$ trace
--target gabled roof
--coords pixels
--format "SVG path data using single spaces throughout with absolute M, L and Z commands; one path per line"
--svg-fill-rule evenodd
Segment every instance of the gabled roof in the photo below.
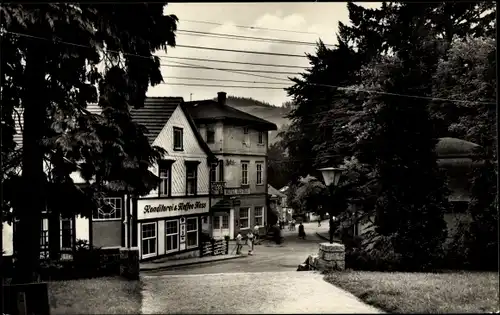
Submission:
M 237 124 L 244 125 L 250 125 L 253 127 L 260 128 L 264 130 L 277 130 L 277 126 L 273 123 L 239 110 L 227 105 L 222 105 L 213 100 L 202 100 L 198 101 L 186 102 L 184 104 L 191 115 L 196 122 L 223 121 L 230 121 Z
M 215 156 L 203 139 L 189 113 L 184 106 L 182 97 L 147 97 L 144 104 L 144 107 L 137 109 L 130 109 L 131 116 L 134 121 L 145 126 L 148 131 L 147 135 L 151 145 L 158 136 L 161 131 L 170 118 L 177 107 L 180 107 L 184 114 L 199 144 L 205 152 L 210 160 L 216 160 Z
M 171 116 L 175 110 L 183 101 L 183 97 L 147 97 L 144 103 L 144 107 L 137 109 L 131 109 L 130 111 L 132 119 L 136 122 L 146 127 L 148 131 L 146 134 L 151 145 L 155 140 Z

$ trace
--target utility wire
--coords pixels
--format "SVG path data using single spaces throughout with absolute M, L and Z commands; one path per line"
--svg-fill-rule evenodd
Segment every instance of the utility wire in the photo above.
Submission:
M 177 30 L 177 32 L 187 35 L 198 36 L 204 36 L 217 38 L 221 38 L 241 40 L 247 40 L 261 42 L 266 42 L 284 44 L 302 45 L 309 46 L 317 46 L 318 43 L 293 40 L 264 37 L 258 37 L 241 35 L 221 33 L 206 32 L 189 30 Z M 335 47 L 335 45 L 328 44 L 324 44 L 325 46 L 330 47 Z
M 305 55 L 292 54 L 276 53 L 269 52 L 255 51 L 241 50 L 227 49 L 211 47 L 202 46 L 184 45 L 176 45 L 175 47 L 185 48 L 196 49 L 210 50 L 219 51 L 231 52 L 242 53 L 252 54 L 267 55 L 273 56 L 290 57 L 296 57 L 303 58 L 307 56 Z
M 207 78 L 189 77 L 169 76 L 163 76 L 164 79 L 174 79 L 185 80 L 204 81 L 225 82 L 245 83 L 260 84 L 269 84 L 274 85 L 278 84 L 283 84 L 285 83 L 271 82 L 263 82 L 255 81 L 241 80 L 227 79 Z
M 241 69 L 220 68 L 214 68 L 214 69 L 219 70 L 231 70 L 237 72 L 261 73 L 281 74 L 294 75 L 298 75 L 298 73 L 294 72 L 284 72 L 269 70 L 255 70 L 249 69 L 251 70 Z M 180 65 L 176 65 L 164 64 L 162 62 L 161 66 L 168 67 L 186 68 L 197 69 L 206 69 L 205 67 L 201 66 Z M 208 69 L 208 70 L 212 70 L 212 69 Z
M 292 33 L 301 34 L 305 34 L 318 35 L 319 37 L 319 34 L 311 32 L 299 31 L 288 30 L 280 29 L 268 28 L 252 26 L 237 25 L 229 24 L 234 27 L 243 28 L 257 30 L 261 30 L 276 31 Z M 191 20 L 187 20 L 185 19 L 180 22 L 188 22 L 205 24 L 222 26 L 223 25 L 229 25 L 215 22 L 207 21 Z
M 233 64 L 252 65 L 269 67 L 290 68 L 304 69 L 308 67 L 306 66 L 287 65 L 279 64 L 257 63 L 247 62 L 242 62 L 225 60 L 217 59 L 195 58 L 185 57 L 178 57 L 163 55 L 161 55 L 158 57 L 171 59 L 188 60 L 197 61 L 216 62 Z
M 496 103 L 492 102 L 473 101 L 449 99 L 445 98 L 432 97 L 412 95 L 379 91 L 361 89 L 322 84 L 310 83 L 304 83 L 308 85 L 332 88 L 335 88 L 340 90 L 369 93 L 411 98 L 451 102 L 462 103 L 471 103 L 489 105 L 496 105 Z M 0 32 L 29 38 L 43 40 L 52 42 L 55 44 L 59 43 L 69 45 L 86 48 L 95 49 L 91 46 L 56 40 L 15 32 L 7 31 Z M 251 73 L 245 73 L 242 71 L 238 71 L 227 69 L 220 69 L 178 62 L 170 61 L 170 62 L 183 65 L 202 67 L 222 71 L 233 72 L 239 74 L 251 75 L 260 77 L 289 82 L 288 80 L 280 78 L 274 77 L 255 75 Z M 106 50 L 109 52 L 142 58 L 151 59 L 151 56 L 146 56 L 124 52 L 110 50 Z M 216 49 L 220 51 L 225 49 Z M 263 52 L 254 52 L 258 54 Z M 195 48 L 197 46 L 189 46 Z M 296 57 L 300 55 L 292 55 Z
M 236 88 L 255 89 L 268 89 L 279 90 L 283 90 L 287 87 L 276 87 L 256 86 L 243 86 L 245 85 L 237 86 L 225 86 L 213 84 L 199 84 L 179 83 L 167 83 L 167 85 L 174 85 L 187 86 L 206 87 L 228 88 Z

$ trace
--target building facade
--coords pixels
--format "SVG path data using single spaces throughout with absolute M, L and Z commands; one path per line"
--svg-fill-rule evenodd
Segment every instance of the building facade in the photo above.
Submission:
M 147 98 L 144 108 L 131 111 L 132 119 L 146 127 L 151 145 L 161 147 L 167 151 L 166 155 L 149 170 L 159 177 L 160 181 L 159 187 L 151 191 L 148 195 L 132 198 L 132 221 L 130 225 L 131 247 L 139 247 L 141 260 L 152 259 L 161 257 L 176 258 L 194 257 L 199 256 L 201 241 L 201 229 L 203 218 L 208 216 L 210 207 L 210 182 L 209 177 L 211 164 L 216 162 L 215 157 L 203 140 L 191 118 L 182 103 L 182 99 L 161 97 L 162 98 Z
M 228 235 L 232 240 L 240 231 L 245 234 L 257 225 L 264 231 L 267 220 L 267 164 L 268 130 L 277 130 L 276 125 L 252 115 L 243 112 L 229 106 L 226 102 L 226 93 L 219 91 L 217 100 L 207 100 L 188 102 L 184 104 L 195 122 L 202 137 L 218 160 L 218 164 L 210 170 L 212 208 L 209 218 L 204 221 L 203 230 L 215 238 L 222 238 Z

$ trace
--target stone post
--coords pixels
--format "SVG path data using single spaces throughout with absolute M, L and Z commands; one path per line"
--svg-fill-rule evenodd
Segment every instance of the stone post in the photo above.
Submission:
M 138 280 L 139 278 L 140 265 L 139 264 L 139 248 L 120 248 L 120 276 L 121 276 L 129 280 Z
M 341 244 L 337 243 L 321 243 L 320 245 L 316 268 L 322 270 L 345 270 L 345 246 Z

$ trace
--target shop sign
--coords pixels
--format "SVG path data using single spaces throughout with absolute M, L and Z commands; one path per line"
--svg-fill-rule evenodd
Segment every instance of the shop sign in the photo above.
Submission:
M 160 199 L 154 200 L 148 199 L 138 200 L 138 219 L 156 218 L 195 214 L 208 212 L 208 202 L 207 198 L 197 200 L 191 200 L 189 201 L 177 199 Z

